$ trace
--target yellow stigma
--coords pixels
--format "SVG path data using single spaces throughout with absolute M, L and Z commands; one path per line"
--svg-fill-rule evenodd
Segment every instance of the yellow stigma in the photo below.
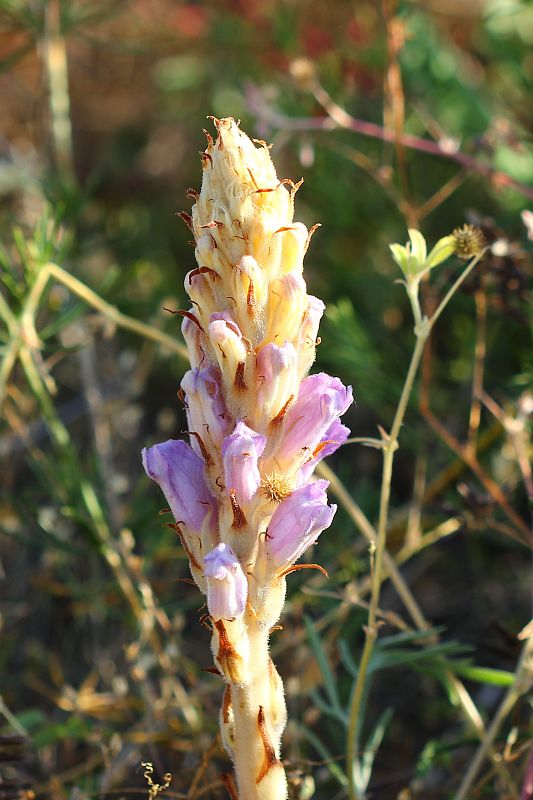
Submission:
M 463 259 L 467 259 L 480 254 L 486 245 L 486 241 L 483 233 L 480 228 L 470 224 L 466 224 L 461 228 L 454 229 L 453 234 L 455 241 L 455 251 L 458 257 Z
M 276 471 L 266 475 L 261 482 L 260 490 L 262 495 L 267 501 L 278 504 L 290 496 L 292 492 L 292 481 L 286 476 Z

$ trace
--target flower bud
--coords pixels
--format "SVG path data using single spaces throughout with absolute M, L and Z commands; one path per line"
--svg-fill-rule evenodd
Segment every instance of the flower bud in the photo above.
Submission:
M 307 305 L 306 284 L 301 275 L 296 272 L 290 272 L 273 282 L 270 290 L 271 294 L 268 310 L 267 325 L 267 339 L 279 344 L 287 340 L 291 341 L 295 338 L 301 326 L 302 318 Z
M 324 303 L 319 299 L 313 296 L 308 296 L 307 301 L 307 307 L 304 314 L 296 346 L 299 355 L 298 372 L 300 379 L 307 374 L 315 359 L 315 348 L 320 320 L 321 320 L 325 307 Z
M 266 345 L 259 350 L 256 360 L 257 398 L 257 407 L 263 417 L 274 419 L 282 407 L 286 404 L 290 397 L 296 394 L 298 382 L 297 367 L 297 354 L 294 346 L 291 342 L 287 341 L 281 346 L 271 343 Z
M 219 450 L 224 438 L 232 428 L 233 422 L 224 401 L 221 383 L 222 379 L 219 369 L 212 364 L 202 369 L 197 368 L 186 372 L 181 382 L 181 387 L 186 394 L 187 415 L 189 430 L 199 433 L 203 439 L 209 440 Z M 199 455 L 201 454 L 197 443 L 194 439 L 192 445 Z
M 241 332 L 238 326 L 232 319 L 229 313 L 225 311 L 212 314 L 208 328 L 209 336 L 211 343 L 223 375 L 230 385 L 233 383 L 239 364 L 246 362 L 247 351 Z
M 303 268 L 303 260 L 307 246 L 309 235 L 308 229 L 301 223 L 292 223 L 289 229 L 279 234 L 283 236 L 282 245 L 282 266 L 283 272 L 288 273 L 294 271 L 301 275 Z
M 224 468 L 224 480 L 227 493 L 234 492 L 237 503 L 241 505 L 250 501 L 257 491 L 261 481 L 258 465 L 258 461 L 262 454 L 266 444 L 266 438 L 250 428 L 240 419 L 236 425 L 233 433 L 225 438 L 222 445 L 222 453 Z
M 247 579 L 239 562 L 230 546 L 224 543 L 220 543 L 204 557 L 204 572 L 207 582 L 207 601 L 209 612 L 214 621 L 222 619 L 232 619 L 241 615 L 245 611 L 248 589 Z
M 330 525 L 336 510 L 336 505 L 327 506 L 326 488 L 330 484 L 325 480 L 320 480 L 301 487 L 294 492 L 276 508 L 269 524 L 266 539 L 266 551 L 273 564 L 279 568 L 286 567 L 294 563 L 310 545 L 316 541 L 321 532 Z

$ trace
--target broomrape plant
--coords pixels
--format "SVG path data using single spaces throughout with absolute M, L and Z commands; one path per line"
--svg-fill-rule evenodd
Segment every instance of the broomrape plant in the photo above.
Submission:
M 193 305 L 184 315 L 182 329 L 192 366 L 182 379 L 180 394 L 186 407 L 191 445 L 173 439 L 143 450 L 144 470 L 162 488 L 175 519 L 175 526 L 188 556 L 193 578 L 206 597 L 213 632 L 212 649 L 215 663 L 226 683 L 219 721 L 223 742 L 234 763 L 240 800 L 281 800 L 287 796 L 287 782 L 280 758 L 280 740 L 287 718 L 282 682 L 268 652 L 269 633 L 280 617 L 286 590 L 286 575 L 298 567 L 294 564 L 331 523 L 337 506 L 327 504 L 327 481 L 312 478 L 316 464 L 346 441 L 350 431 L 338 420 L 352 402 L 352 389 L 326 373 L 307 375 L 314 361 L 318 328 L 325 304 L 307 293 L 302 273 L 304 256 L 313 231 L 293 219 L 294 196 L 300 184 L 278 179 L 265 142 L 253 143 L 232 118 L 214 120 L 218 134 L 202 155 L 203 179 L 200 193 L 193 192 L 192 216 L 182 214 L 195 237 L 197 267 L 187 274 L 184 285 Z

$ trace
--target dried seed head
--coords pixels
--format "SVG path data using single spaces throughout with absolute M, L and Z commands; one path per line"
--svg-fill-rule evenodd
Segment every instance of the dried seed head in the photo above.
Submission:
M 466 260 L 481 253 L 486 245 L 486 241 L 483 233 L 480 228 L 470 224 L 466 224 L 461 228 L 454 229 L 453 234 L 455 241 L 455 251 L 458 257 Z

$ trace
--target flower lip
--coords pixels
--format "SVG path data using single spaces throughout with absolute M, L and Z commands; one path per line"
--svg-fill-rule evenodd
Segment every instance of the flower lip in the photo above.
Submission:
M 200 531 L 213 501 L 208 489 L 204 475 L 204 462 L 184 441 L 171 439 L 142 450 L 143 466 L 148 476 L 158 484 L 164 493 L 176 521 L 181 521 L 191 530 Z
M 276 456 L 285 464 L 294 459 L 298 453 L 305 448 L 314 452 L 318 445 L 329 438 L 335 441 L 333 436 L 327 437 L 329 431 L 341 437 L 339 445 L 345 441 L 348 431 L 344 426 L 335 426 L 335 422 L 347 409 L 353 401 L 352 391 L 351 387 L 345 387 L 340 380 L 323 373 L 307 376 L 302 382 L 298 396 L 286 415 L 283 424 L 283 438 Z M 337 447 L 328 447 L 328 451 L 323 453 L 321 457 L 332 452 Z
M 323 479 L 307 484 L 296 490 L 278 506 L 271 519 L 266 540 L 266 552 L 276 567 L 285 567 L 294 563 L 310 545 L 316 541 L 321 532 L 330 525 L 336 510 L 336 505 L 328 506 L 325 491 L 329 483 Z

